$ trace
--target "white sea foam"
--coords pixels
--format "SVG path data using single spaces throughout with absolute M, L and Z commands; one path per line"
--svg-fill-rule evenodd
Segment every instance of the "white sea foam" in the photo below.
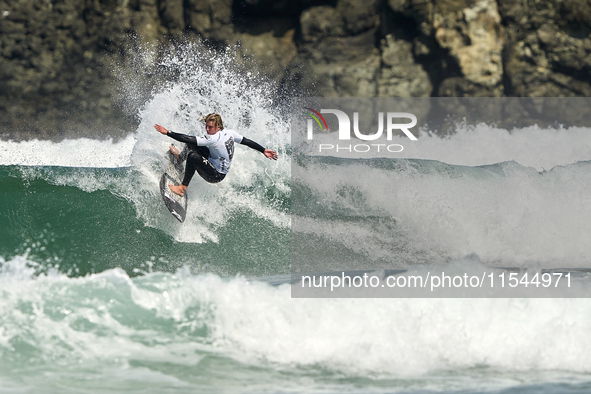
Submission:
M 9 261 L 0 260 L 3 268 L 0 278 L 4 295 L 0 307 L 0 349 L 0 362 L 28 363 L 34 353 L 37 362 L 77 369 L 92 366 L 101 370 L 119 366 L 134 370 L 149 362 L 156 371 L 170 373 L 170 365 L 195 366 L 208 356 L 239 361 L 240 365 L 289 370 L 312 367 L 335 372 L 348 377 L 371 377 L 375 379 L 407 378 L 441 373 L 448 374 L 446 380 L 465 375 L 476 368 L 479 381 L 486 380 L 488 368 L 493 377 L 503 373 L 525 379 L 523 372 L 558 370 L 562 374 L 591 372 L 589 299 L 291 299 L 289 285 L 276 287 L 242 278 L 223 279 L 214 275 L 191 276 L 186 270 L 175 274 L 155 273 L 131 279 L 122 270 L 111 270 L 81 278 L 71 278 L 57 273 L 36 277 L 26 270 L 27 258 L 22 256 Z M 236 364 L 217 362 L 216 372 L 224 375 L 223 368 L 236 368 Z M 19 343 L 28 343 L 29 353 L 14 345 Z M 462 376 L 456 385 L 467 384 Z
M 542 174 L 514 163 L 507 163 L 487 168 L 450 167 L 436 163 L 410 163 L 395 170 L 378 168 L 351 162 L 337 165 L 324 164 L 298 171 L 298 181 L 312 189 L 318 206 L 326 210 L 326 214 L 334 211 L 360 218 L 367 216 L 396 221 L 395 231 L 366 220 L 354 225 L 348 220 L 301 220 L 295 230 L 307 232 L 335 244 L 334 237 L 342 245 L 373 260 L 389 261 L 393 266 L 420 263 L 440 263 L 475 252 L 486 264 L 519 265 L 534 261 L 548 267 L 587 267 L 591 244 L 585 241 L 591 236 L 591 224 L 586 218 L 591 217 L 591 174 L 589 162 L 557 168 Z M 321 175 L 317 170 L 322 167 Z
M 385 377 L 420 375 L 445 370 L 454 371 L 484 366 L 515 371 L 542 370 L 562 370 L 588 372 L 591 368 L 586 331 L 591 327 L 591 320 L 583 317 L 583 311 L 589 308 L 591 301 L 584 299 L 375 299 L 350 300 L 338 299 L 289 299 L 289 288 L 247 287 L 234 282 L 211 294 L 216 306 L 215 334 L 230 346 L 235 346 L 250 355 L 283 364 L 315 365 L 363 376 L 369 375 Z
M 13 141 L 0 141 L 0 165 L 45 166 L 84 167 L 113 168 L 130 166 L 131 153 L 135 144 L 135 135 L 130 135 L 125 138 L 116 142 L 111 139 L 99 140 L 87 138 L 73 139 L 65 139 L 59 143 L 45 140 Z

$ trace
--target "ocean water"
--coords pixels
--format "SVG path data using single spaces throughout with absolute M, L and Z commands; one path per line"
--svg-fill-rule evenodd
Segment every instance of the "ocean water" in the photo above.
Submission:
M 562 268 L 585 268 L 591 255 L 591 130 L 574 128 L 501 130 L 491 126 L 459 126 L 456 135 L 442 139 L 423 130 L 417 143 L 393 159 L 350 160 L 342 157 L 308 157 L 326 169 L 332 182 L 316 184 L 293 178 L 288 112 L 274 106 L 264 85 L 257 76 L 240 75 L 223 64 L 184 66 L 181 59 L 172 58 L 161 67 L 180 68 L 178 80 L 157 89 L 138 109 L 141 124 L 123 141 L 83 139 L 59 141 L 0 142 L 0 393 L 97 393 L 102 392 L 203 393 L 585 393 L 591 391 L 591 302 L 588 298 L 372 299 L 292 299 L 290 284 L 279 281 L 291 272 L 291 193 L 308 193 L 310 204 L 309 234 L 328 249 L 339 246 L 346 258 L 402 269 L 431 265 Z M 280 158 L 276 163 L 249 149 L 238 146 L 231 174 L 217 186 L 194 180 L 188 190 L 190 205 L 186 222 L 180 225 L 163 206 L 157 186 L 169 140 L 152 129 L 155 122 L 179 132 L 194 133 L 203 127 L 196 115 L 216 111 L 224 113 L 226 125 L 279 152 Z M 367 217 L 354 235 L 341 231 L 360 200 Z M 369 177 L 387 186 L 388 198 L 398 202 L 385 205 L 363 180 Z

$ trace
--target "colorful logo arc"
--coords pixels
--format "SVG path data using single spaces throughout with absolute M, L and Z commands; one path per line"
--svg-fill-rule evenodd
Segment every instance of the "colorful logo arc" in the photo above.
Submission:
M 304 112 L 304 114 L 311 116 L 317 123 L 320 127 L 321 131 L 324 128 L 325 128 L 328 133 L 328 128 L 327 124 L 323 116 L 318 112 L 311 108 L 305 107 L 302 108 L 309 110 L 313 113 L 308 112 Z M 322 123 L 319 121 L 322 120 Z M 324 127 L 323 126 L 324 123 Z

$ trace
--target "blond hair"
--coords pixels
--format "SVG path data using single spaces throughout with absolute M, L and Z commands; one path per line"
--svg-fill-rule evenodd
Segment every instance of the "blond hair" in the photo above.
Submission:
M 222 119 L 220 115 L 216 113 L 212 113 L 208 115 L 207 115 L 205 119 L 205 121 L 206 125 L 209 121 L 213 121 L 215 125 L 215 126 L 220 128 L 220 130 L 223 130 L 224 128 Z

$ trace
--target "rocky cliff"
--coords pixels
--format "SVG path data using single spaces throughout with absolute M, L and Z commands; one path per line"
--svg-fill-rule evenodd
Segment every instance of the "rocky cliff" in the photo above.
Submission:
M 326 96 L 493 96 L 591 96 L 591 0 L 185 0 L 0 0 L 0 118 L 3 138 L 64 137 L 93 125 L 93 135 L 118 136 L 133 128 L 133 116 L 116 101 L 117 73 L 122 64 L 132 64 L 139 48 L 156 48 L 155 54 L 180 42 L 201 40 L 218 49 L 235 46 L 237 60 L 276 80 L 280 90 Z

